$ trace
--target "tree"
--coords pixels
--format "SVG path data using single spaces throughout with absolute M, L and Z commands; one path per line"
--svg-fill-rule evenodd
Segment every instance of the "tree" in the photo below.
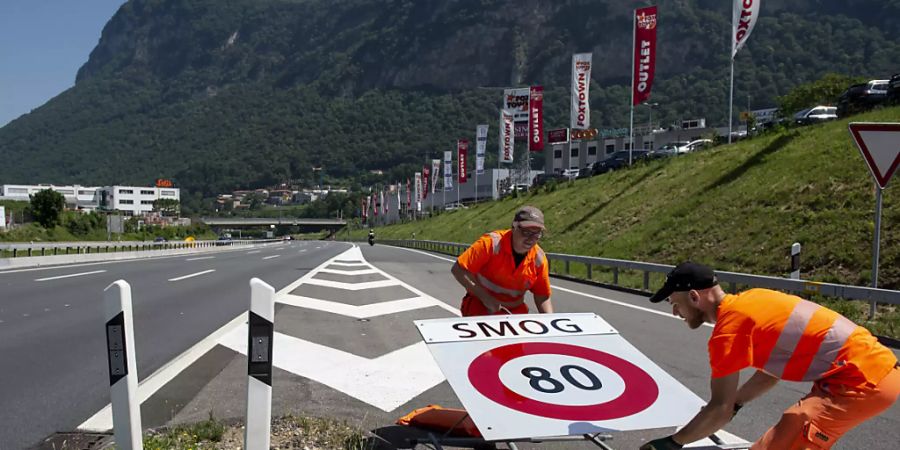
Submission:
M 158 199 L 153 202 L 153 209 L 158 212 L 163 216 L 170 217 L 177 217 L 179 214 L 179 201 L 174 199 Z
M 32 215 L 39 224 L 45 228 L 52 228 L 59 224 L 61 215 L 65 207 L 65 199 L 63 195 L 51 189 L 44 189 L 30 196 L 31 208 Z

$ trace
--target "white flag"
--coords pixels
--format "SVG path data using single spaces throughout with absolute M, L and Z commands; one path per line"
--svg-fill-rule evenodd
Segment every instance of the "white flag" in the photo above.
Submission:
M 590 122 L 589 90 L 591 75 L 592 53 L 582 53 L 580 54 L 573 54 L 572 60 L 571 125 L 571 129 L 588 129 Z
M 500 113 L 500 119 L 499 150 L 499 158 L 500 162 L 511 163 L 513 162 L 514 152 L 514 110 L 504 109 Z
M 758 19 L 761 0 L 734 0 L 733 9 L 733 43 L 732 58 L 734 58 L 737 52 L 743 47 L 750 35 Z
M 438 177 L 440 172 L 440 168 L 441 160 L 439 159 L 432 159 L 431 178 L 430 182 L 431 184 L 431 193 L 434 194 L 436 188 Z
M 452 151 L 444 151 L 444 191 L 448 191 L 452 190 L 453 184 L 452 178 L 453 170 L 452 165 L 453 167 L 453 160 Z
M 478 125 L 476 129 L 476 172 L 479 176 L 484 173 L 484 164 L 488 131 L 488 127 L 487 123 L 482 125 Z

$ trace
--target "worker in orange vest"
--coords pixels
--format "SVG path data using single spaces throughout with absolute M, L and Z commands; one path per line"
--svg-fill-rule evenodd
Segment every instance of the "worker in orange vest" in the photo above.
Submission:
M 668 275 L 663 287 L 650 298 L 651 302 L 669 301 L 673 306 L 673 314 L 683 318 L 691 329 L 696 329 L 706 322 L 715 324 L 708 346 L 711 369 L 711 397 L 709 403 L 684 427 L 673 435 L 652 441 L 642 446 L 642 450 L 671 450 L 710 435 L 729 422 L 742 406 L 765 393 L 781 380 L 814 382 L 811 392 L 784 412 L 779 422 L 754 443 L 750 450 L 811 449 L 828 449 L 849 430 L 889 408 L 900 395 L 900 372 L 895 355 L 869 332 L 832 310 L 792 295 L 765 289 L 752 289 L 736 295 L 727 294 L 720 288 L 713 270 L 701 264 L 686 262 L 675 267 Z M 755 374 L 739 387 L 739 371 L 748 367 L 756 368 Z
M 544 313 L 553 313 L 551 298 L 548 261 L 545 254 L 537 243 L 545 231 L 543 213 L 536 207 L 524 206 L 516 212 L 510 229 L 493 231 L 484 235 L 459 256 L 450 272 L 467 291 L 462 301 L 461 310 L 463 316 L 475 316 L 495 314 L 524 314 L 530 312 L 524 298 L 527 290 L 532 292 L 537 311 Z

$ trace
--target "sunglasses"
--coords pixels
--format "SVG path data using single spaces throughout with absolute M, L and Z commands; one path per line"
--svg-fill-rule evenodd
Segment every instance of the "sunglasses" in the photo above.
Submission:
M 519 231 L 523 236 L 524 237 L 528 239 L 534 238 L 538 239 L 542 237 L 543 235 L 543 230 L 530 231 L 520 227 L 518 229 Z

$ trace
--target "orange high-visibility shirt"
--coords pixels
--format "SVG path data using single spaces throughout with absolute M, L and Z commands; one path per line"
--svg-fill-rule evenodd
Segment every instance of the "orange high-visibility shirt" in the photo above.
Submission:
M 712 377 L 722 377 L 747 367 L 754 367 L 786 381 L 815 381 L 825 379 L 830 383 L 852 386 L 875 385 L 885 377 L 898 361 L 895 355 L 869 332 L 832 310 L 792 295 L 765 289 L 752 289 L 737 295 L 726 295 L 719 307 L 716 324 L 708 344 Z
M 520 264 L 516 266 L 512 250 L 512 229 L 493 231 L 484 235 L 458 257 L 457 263 L 464 269 L 473 274 L 486 289 L 509 310 L 516 313 L 527 313 L 524 296 L 526 291 L 530 291 L 535 295 L 550 296 L 551 292 L 547 259 L 542 249 L 537 244 L 532 247 Z M 488 314 L 487 309 L 473 296 L 466 294 L 472 298 L 473 304 L 479 314 Z M 467 315 L 477 315 L 472 313 L 463 312 Z

